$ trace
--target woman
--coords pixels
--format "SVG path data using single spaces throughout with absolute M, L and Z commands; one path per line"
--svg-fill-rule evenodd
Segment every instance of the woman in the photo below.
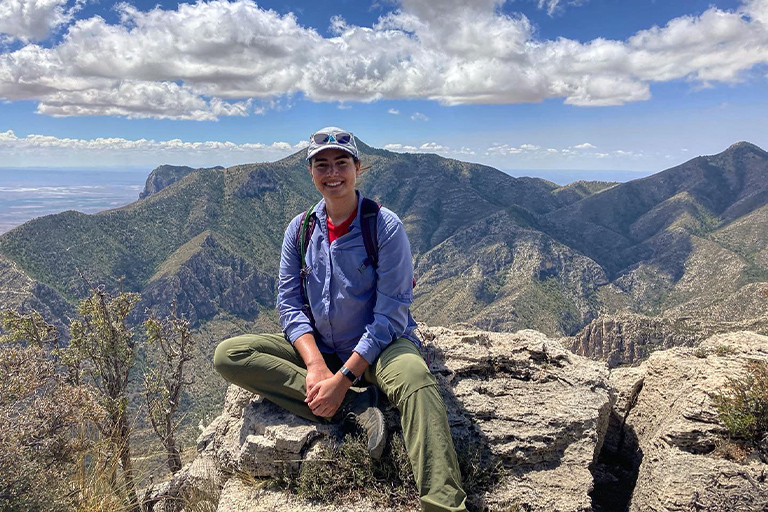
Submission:
M 308 211 L 293 218 L 286 231 L 282 248 L 277 302 L 283 334 L 243 335 L 226 340 L 217 347 L 214 360 L 217 371 L 231 382 L 260 395 L 303 418 L 318 422 L 354 419 L 367 431 L 371 457 L 380 458 L 386 442 L 385 420 L 377 406 L 379 389 L 399 409 L 404 440 L 425 511 L 465 511 L 465 494 L 460 485 L 460 475 L 444 405 L 434 379 L 420 355 L 413 318 L 408 310 L 412 301 L 413 273 L 409 241 L 399 217 L 384 207 L 374 209 L 376 255 L 373 259 L 365 245 L 362 213 L 370 205 L 355 188 L 361 165 L 354 135 L 337 127 L 326 127 L 311 135 L 307 155 L 309 174 L 323 199 Z M 369 386 L 364 390 L 351 388 L 359 383 Z

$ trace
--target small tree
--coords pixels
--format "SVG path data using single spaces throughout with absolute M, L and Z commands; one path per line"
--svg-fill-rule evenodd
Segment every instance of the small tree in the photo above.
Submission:
M 135 362 L 135 342 L 132 331 L 126 324 L 127 316 L 139 300 L 139 294 L 121 292 L 113 298 L 102 286 L 95 288 L 89 284 L 91 295 L 80 302 L 78 310 L 80 318 L 70 323 L 71 338 L 69 351 L 84 364 L 83 370 L 91 379 L 100 396 L 101 401 L 106 413 L 106 420 L 101 424 L 102 435 L 111 441 L 115 456 L 120 462 L 130 505 L 133 510 L 139 510 L 129 443 L 130 427 L 127 416 L 129 373 Z M 117 489 L 114 463 L 104 470 L 111 471 L 110 478 Z
M 177 316 L 175 303 L 173 303 L 171 314 L 160 320 L 153 313 L 144 324 L 148 338 L 148 347 L 154 347 L 155 359 L 154 364 L 148 364 L 144 374 L 145 396 L 151 424 L 166 450 L 168 466 L 172 473 L 179 471 L 182 466 L 179 450 L 174 436 L 180 423 L 174 421 L 174 416 L 180 404 L 180 399 L 183 388 L 191 384 L 192 380 L 186 381 L 184 377 L 184 364 L 192 360 L 192 349 L 194 345 L 190 332 L 188 320 Z

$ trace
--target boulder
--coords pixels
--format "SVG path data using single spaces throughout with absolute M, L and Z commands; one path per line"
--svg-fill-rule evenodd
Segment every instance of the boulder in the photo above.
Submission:
M 473 507 L 570 512 L 592 510 L 590 494 L 593 480 L 590 469 L 600 451 L 613 401 L 606 365 L 571 354 L 557 342 L 538 332 L 529 330 L 507 334 L 423 327 L 422 331 L 424 355 L 437 379 L 446 405 L 453 436 L 457 446 L 471 446 L 478 463 L 495 463 L 497 480 L 469 496 Z M 177 489 L 202 488 L 221 489 L 220 494 L 212 493 L 209 499 L 218 502 L 218 510 L 290 511 L 340 510 L 338 506 L 303 503 L 296 497 L 260 484 L 261 479 L 280 476 L 294 470 L 322 444 L 339 438 L 338 426 L 311 423 L 284 411 L 255 395 L 231 385 L 223 411 L 202 433 L 198 442 L 198 458 L 175 477 Z M 363 498 L 358 502 L 343 505 L 350 511 L 385 511 Z M 194 474 L 195 485 L 185 484 L 186 474 Z M 213 467 L 216 471 L 201 471 Z
M 768 510 L 768 466 L 755 454 L 742 461 L 728 460 L 721 455 L 728 432 L 720 421 L 713 397 L 721 393 L 729 378 L 737 378 L 743 374 L 749 361 L 768 361 L 768 338 L 751 332 L 737 332 L 712 336 L 696 348 L 677 348 L 655 352 L 640 367 L 614 369 L 611 374 L 611 382 L 617 394 L 616 412 L 625 422 L 624 428 L 636 439 L 639 468 L 629 507 L 629 511 L 747 511 Z

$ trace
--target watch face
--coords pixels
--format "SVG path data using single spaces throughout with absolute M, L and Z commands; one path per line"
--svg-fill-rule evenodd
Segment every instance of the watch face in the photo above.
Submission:
M 350 369 L 346 367 L 342 367 L 341 373 L 344 375 L 354 384 L 356 383 L 358 379 L 355 376 Z

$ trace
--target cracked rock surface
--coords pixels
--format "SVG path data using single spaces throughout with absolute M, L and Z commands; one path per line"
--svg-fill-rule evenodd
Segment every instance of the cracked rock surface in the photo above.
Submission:
M 557 342 L 538 332 L 529 330 L 505 334 L 422 327 L 424 355 L 437 379 L 445 402 L 455 444 L 467 443 L 481 459 L 494 461 L 504 467 L 491 488 L 471 496 L 470 505 L 495 510 L 509 509 L 574 512 L 591 510 L 592 477 L 589 468 L 599 453 L 613 399 L 608 383 L 608 371 L 605 365 L 570 353 Z M 313 453 L 317 444 L 333 439 L 338 433 L 336 426 L 311 423 L 284 411 L 255 395 L 231 385 L 223 411 L 203 432 L 198 441 L 198 457 L 175 478 L 177 488 L 182 489 L 186 474 L 191 474 L 196 488 L 222 489 L 217 497 L 219 511 L 240 510 L 276 512 L 338 510 L 338 507 L 301 502 L 298 498 L 257 485 L 258 479 L 277 475 L 286 470 L 293 471 Z M 362 502 L 345 505 L 349 511 L 385 511 L 375 504 Z
M 617 411 L 629 411 L 626 424 L 636 435 L 642 459 L 629 511 L 768 511 L 768 466 L 758 457 L 754 456 L 741 463 L 717 457 L 714 452 L 727 433 L 719 420 L 713 397 L 721 391 L 728 378 L 743 375 L 748 361 L 768 361 L 768 338 L 751 332 L 739 332 L 713 336 L 701 344 L 699 348 L 677 348 L 653 353 L 640 367 L 615 369 L 611 375 L 611 382 L 617 390 Z

